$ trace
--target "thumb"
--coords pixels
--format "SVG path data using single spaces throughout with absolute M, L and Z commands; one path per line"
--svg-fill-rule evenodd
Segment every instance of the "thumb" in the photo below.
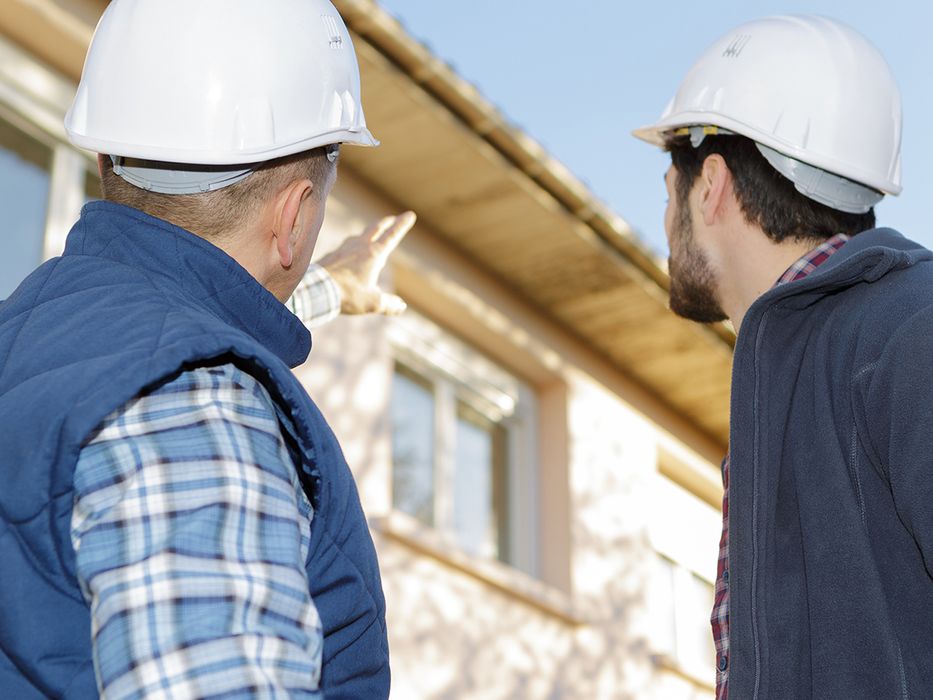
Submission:
M 380 295 L 377 312 L 385 315 L 394 316 L 401 315 L 408 308 L 406 303 L 400 296 L 384 293 Z

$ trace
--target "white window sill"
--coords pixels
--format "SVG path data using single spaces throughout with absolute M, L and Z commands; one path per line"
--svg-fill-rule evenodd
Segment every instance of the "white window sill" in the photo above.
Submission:
M 666 653 L 654 653 L 651 657 L 655 667 L 673 674 L 688 681 L 698 688 L 707 691 L 715 692 L 715 681 L 716 673 L 714 668 L 702 670 L 689 667 Z
M 582 625 L 588 623 L 575 607 L 569 594 L 499 561 L 472 555 L 452 545 L 449 540 L 436 531 L 404 513 L 393 511 L 390 515 L 370 519 L 370 525 L 374 531 L 460 571 L 472 576 L 517 600 L 571 625 Z

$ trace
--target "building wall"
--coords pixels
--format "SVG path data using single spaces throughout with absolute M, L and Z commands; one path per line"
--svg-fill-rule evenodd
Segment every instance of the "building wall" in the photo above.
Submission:
M 297 372 L 337 432 L 357 480 L 382 564 L 393 659 L 394 698 L 660 698 L 674 700 L 711 697 L 712 660 L 696 660 L 698 644 L 689 644 L 709 605 L 689 593 L 713 577 L 718 536 L 716 446 L 562 328 L 469 261 L 420 223 L 395 255 L 385 283 L 396 286 L 418 312 L 525 383 L 533 395 L 536 408 L 523 495 L 519 540 L 528 544 L 521 554 L 523 570 L 460 550 L 444 535 L 393 509 L 391 396 L 394 350 L 390 338 L 396 320 L 380 318 L 343 318 L 314 333 L 314 348 L 308 362 Z M 86 174 L 94 170 L 93 159 L 69 149 L 60 126 L 72 83 L 46 71 L 29 53 L 0 42 L 0 119 L 44 141 L 51 155 L 46 219 L 33 253 L 36 263 L 62 249 L 64 232 L 87 194 Z M 325 252 L 372 220 L 405 207 L 383 199 L 373 187 L 343 172 L 330 203 L 319 250 Z M 0 241 L 0 256 L 5 255 L 18 232 L 8 230 Z M 16 157 L 9 156 L 6 177 L 16 179 Z M 4 209 L 14 205 L 8 188 L 0 194 Z M 0 283 L 13 287 L 12 271 Z
M 683 474 L 716 483 L 718 451 L 628 379 L 433 234 L 429 226 L 419 223 L 403 244 L 385 278 L 413 306 L 516 373 L 533 387 L 539 399 L 538 455 L 539 571 L 537 578 L 451 549 L 428 529 L 398 518 L 391 510 L 391 438 L 387 409 L 391 389 L 392 349 L 385 337 L 393 319 L 346 317 L 314 333 L 314 350 L 299 374 L 334 427 L 358 479 L 366 510 L 372 522 L 387 591 L 395 698 L 711 698 L 712 660 L 678 668 L 675 655 L 664 658 L 666 636 L 657 627 L 669 624 L 669 597 L 651 595 L 659 555 L 711 583 L 714 575 L 720 523 L 718 509 L 709 503 L 722 495 L 699 489 Z M 332 198 L 319 248 L 324 252 L 371 220 L 399 208 L 344 171 Z M 708 607 L 701 608 L 702 634 L 708 635 Z M 658 469 L 665 462 L 678 468 Z

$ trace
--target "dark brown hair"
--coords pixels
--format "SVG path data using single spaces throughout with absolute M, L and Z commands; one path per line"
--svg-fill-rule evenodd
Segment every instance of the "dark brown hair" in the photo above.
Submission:
M 863 214 L 844 213 L 819 203 L 798 192 L 791 181 L 769 164 L 751 139 L 736 135 L 713 135 L 706 137 L 698 148 L 693 147 L 688 136 L 670 138 L 666 145 L 676 172 L 675 189 L 678 203 L 684 203 L 708 156 L 718 154 L 723 157 L 733 177 L 734 191 L 746 221 L 761 228 L 768 237 L 778 243 L 788 239 L 822 241 L 838 233 L 853 235 L 876 226 L 873 208 Z

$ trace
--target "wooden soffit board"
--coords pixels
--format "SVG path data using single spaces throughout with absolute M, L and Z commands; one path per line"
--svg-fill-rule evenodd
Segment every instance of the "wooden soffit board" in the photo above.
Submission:
M 0 30 L 5 35 L 48 65 L 76 83 L 79 79 L 88 45 L 99 17 L 108 4 L 108 0 L 1 0 L 0 5 Z
M 344 148 L 342 162 L 399 205 L 417 211 L 423 224 L 555 321 L 721 445 L 727 445 L 732 336 L 726 329 L 705 327 L 676 318 L 667 308 L 667 275 L 637 244 L 626 250 L 624 236 L 602 230 L 589 210 L 559 188 L 575 194 L 583 186 L 558 165 L 545 158 L 532 163 L 522 135 L 509 125 L 471 88 L 403 31 L 396 21 L 368 0 L 336 0 L 336 4 L 352 30 L 361 68 L 367 123 L 382 145 L 376 149 Z

